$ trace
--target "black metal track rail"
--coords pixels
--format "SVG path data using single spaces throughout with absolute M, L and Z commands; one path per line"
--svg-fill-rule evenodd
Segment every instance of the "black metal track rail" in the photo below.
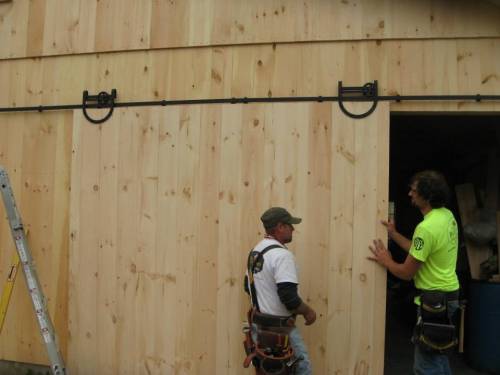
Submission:
M 120 102 L 114 104 L 114 108 L 127 107 L 160 106 L 186 105 L 207 104 L 237 104 L 260 103 L 285 102 L 339 102 L 339 96 L 305 96 L 303 97 L 249 97 L 231 98 L 209 99 L 169 100 Z M 406 95 L 378 96 L 378 101 L 392 101 L 396 102 L 409 101 L 475 101 L 479 102 L 484 101 L 500 101 L 500 95 L 481 95 Z M 66 105 L 47 105 L 16 107 L 0 107 L 0 112 L 4 113 L 9 112 L 38 112 L 58 110 L 68 110 L 83 109 L 83 104 L 70 104 Z M 343 100 L 347 102 L 370 102 L 372 99 L 361 98 L 344 98 Z M 99 108 L 110 108 L 111 105 L 86 104 L 86 108 L 92 109 Z
M 339 96 L 311 96 L 289 97 L 249 97 L 206 99 L 168 100 L 146 101 L 115 102 L 117 90 L 113 89 L 111 94 L 103 92 L 93 96 L 89 96 L 87 91 L 84 92 L 82 104 L 28 106 L 20 107 L 0 107 L 0 113 L 17 112 L 37 112 L 82 109 L 88 120 L 94 123 L 101 123 L 107 120 L 112 114 L 114 108 L 129 107 L 162 106 L 213 104 L 233 104 L 293 102 L 338 102 L 343 112 L 347 115 L 354 118 L 363 118 L 372 113 L 376 107 L 378 102 L 385 101 L 401 102 L 406 101 L 473 101 L 477 102 L 488 101 L 500 101 L 500 95 L 484 95 L 480 94 L 470 95 L 394 95 L 378 96 L 377 80 L 359 87 L 344 87 L 339 81 Z M 343 102 L 372 102 L 372 107 L 366 112 L 362 114 L 352 114 L 344 107 Z M 88 116 L 86 109 L 109 109 L 108 114 L 103 118 L 98 120 L 92 119 Z

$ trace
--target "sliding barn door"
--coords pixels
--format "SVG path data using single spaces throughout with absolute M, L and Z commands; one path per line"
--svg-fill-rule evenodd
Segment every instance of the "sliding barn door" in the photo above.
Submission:
M 368 246 L 373 238 L 385 236 L 378 220 L 386 215 L 388 176 L 388 106 L 382 106 L 366 120 L 352 120 L 341 113 L 336 104 L 326 103 L 268 104 L 184 106 L 161 108 L 119 109 L 108 122 L 98 126 L 89 124 L 78 111 L 74 114 L 73 154 L 71 182 L 69 296 L 69 369 L 72 374 L 252 374 L 242 368 L 243 352 L 241 327 L 249 302 L 241 287 L 248 251 L 264 235 L 258 218 L 269 206 L 284 206 L 304 220 L 296 229 L 290 248 L 295 254 L 300 270 L 300 294 L 318 312 L 318 321 L 308 328 L 299 320 L 317 374 L 382 374 L 385 313 L 385 272 L 367 260 Z

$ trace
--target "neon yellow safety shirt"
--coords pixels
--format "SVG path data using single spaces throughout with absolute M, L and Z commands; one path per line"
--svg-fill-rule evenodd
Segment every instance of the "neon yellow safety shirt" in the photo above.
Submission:
M 423 221 L 418 224 L 413 235 L 412 243 L 409 253 L 416 259 L 423 263 L 415 275 L 414 280 L 417 289 L 426 290 L 455 291 L 459 289 L 459 282 L 455 271 L 457 258 L 458 246 L 458 231 L 456 221 L 452 213 L 447 209 L 442 207 L 433 209 L 425 215 Z

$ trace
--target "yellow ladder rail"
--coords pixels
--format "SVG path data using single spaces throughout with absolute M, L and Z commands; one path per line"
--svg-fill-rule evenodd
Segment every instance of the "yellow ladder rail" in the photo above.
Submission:
M 7 279 L 5 286 L 3 289 L 2 296 L 0 300 L 0 334 L 1 334 L 6 315 L 12 292 L 17 273 L 20 261 L 20 260 L 18 255 L 16 251 L 12 257 L 11 266 Z

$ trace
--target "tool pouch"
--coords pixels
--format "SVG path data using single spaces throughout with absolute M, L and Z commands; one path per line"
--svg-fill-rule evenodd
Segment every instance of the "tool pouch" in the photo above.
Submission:
M 289 332 L 291 327 L 286 328 L 280 327 L 265 327 L 252 322 L 253 313 L 249 311 L 249 324 L 244 329 L 245 338 L 244 345 L 246 356 L 243 365 L 246 368 L 253 364 L 259 374 L 286 375 L 293 374 L 295 366 L 299 359 L 295 357 L 293 349 L 290 344 L 289 339 Z
M 448 313 L 446 293 L 434 291 L 424 291 L 421 296 L 421 303 L 418 311 L 417 322 L 413 338 L 413 341 L 421 347 L 424 351 L 435 353 L 442 353 L 449 349 L 453 348 L 458 342 L 456 332 L 456 328 L 450 319 Z

